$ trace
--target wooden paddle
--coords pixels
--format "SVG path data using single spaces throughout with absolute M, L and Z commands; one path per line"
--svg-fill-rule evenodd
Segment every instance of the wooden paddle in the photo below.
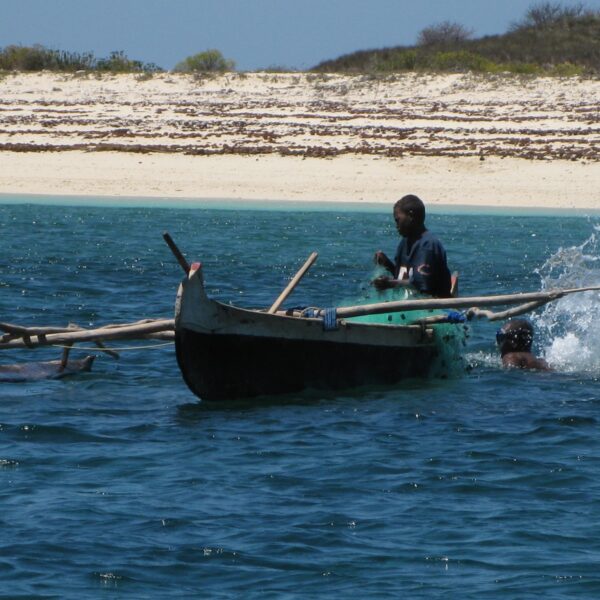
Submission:
M 274 303 L 268 310 L 268 314 L 274 314 L 295 288 L 305 274 L 318 258 L 318 252 L 313 252 L 306 261 Z

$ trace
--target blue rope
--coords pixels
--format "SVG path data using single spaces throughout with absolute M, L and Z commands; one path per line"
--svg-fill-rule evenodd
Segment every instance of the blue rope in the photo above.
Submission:
M 323 309 L 308 307 L 301 311 L 301 317 L 317 319 L 322 317 L 323 321 L 323 330 L 326 331 L 338 330 L 337 317 L 337 308 L 327 308 Z
M 456 311 L 447 311 L 447 322 L 453 324 L 457 324 L 464 323 L 467 321 L 466 317 L 463 313 Z
M 334 307 L 324 309 L 323 323 L 323 327 L 324 331 L 332 331 L 337 329 L 337 309 Z

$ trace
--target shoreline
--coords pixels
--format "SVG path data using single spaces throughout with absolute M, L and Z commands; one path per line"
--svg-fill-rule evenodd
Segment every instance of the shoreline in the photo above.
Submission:
M 177 154 L 137 154 L 117 152 L 67 152 L 13 153 L 0 151 L 0 195 L 119 198 L 153 198 L 182 205 L 189 203 L 219 200 L 246 202 L 317 204 L 322 203 L 368 205 L 389 205 L 406 193 L 416 193 L 431 207 L 465 207 L 497 209 L 588 210 L 600 209 L 600 164 L 566 161 L 534 161 L 522 159 L 489 157 L 484 161 L 475 158 L 411 157 L 396 159 L 348 155 L 331 159 L 269 156 L 224 156 L 202 157 Z
M 41 206 L 58 207 L 136 209 L 142 208 L 157 209 L 247 211 L 302 212 L 367 213 L 388 214 L 394 203 L 341 201 L 335 202 L 328 201 L 262 200 L 244 200 L 225 198 L 183 198 L 174 200 L 158 197 L 130 196 L 122 196 L 11 194 L 0 193 L 0 206 Z M 429 215 L 499 216 L 547 217 L 600 218 L 600 208 L 552 208 L 537 206 L 496 206 L 480 204 L 434 204 L 426 206 Z

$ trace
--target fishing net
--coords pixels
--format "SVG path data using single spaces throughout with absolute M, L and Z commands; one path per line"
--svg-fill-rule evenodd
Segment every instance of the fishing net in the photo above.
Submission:
M 455 376 L 463 372 L 466 368 L 462 353 L 468 336 L 468 327 L 463 324 L 444 323 L 427 326 L 433 328 L 436 348 L 436 357 L 429 372 L 432 377 L 448 377 Z M 447 311 L 437 310 L 413 310 L 415 311 L 395 312 L 354 317 L 345 319 L 350 322 L 400 326 L 418 323 L 424 318 L 441 315 L 446 315 Z M 359 304 L 368 304 L 424 298 L 424 296 L 409 288 L 401 288 L 391 289 L 380 292 L 370 285 L 365 287 L 361 299 L 343 302 L 340 306 L 351 306 Z M 373 276 L 376 277 L 385 273 L 378 269 Z

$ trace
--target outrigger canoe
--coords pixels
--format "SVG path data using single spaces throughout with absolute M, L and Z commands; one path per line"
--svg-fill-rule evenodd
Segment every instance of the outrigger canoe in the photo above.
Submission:
M 176 305 L 175 324 L 175 339 L 177 360 L 184 379 L 192 392 L 204 401 L 217 401 L 298 392 L 305 389 L 336 390 L 374 384 L 395 384 L 406 378 L 426 377 L 439 350 L 433 326 L 352 322 L 347 319 L 336 319 L 326 327 L 325 319 L 308 316 L 291 316 L 283 312 L 271 314 L 261 310 L 251 310 L 224 304 L 209 298 L 206 294 L 201 264 L 194 263 L 179 288 Z
M 269 311 L 239 308 L 210 299 L 206 294 L 201 263 L 189 266 L 169 235 L 165 234 L 165 238 L 186 275 L 178 290 L 174 323 L 177 360 L 184 379 L 192 392 L 206 402 L 299 392 L 305 389 L 338 390 L 368 385 L 394 385 L 407 378 L 427 377 L 446 362 L 447 352 L 458 338 L 448 331 L 447 324 L 456 325 L 475 318 L 485 318 L 492 321 L 510 318 L 530 312 L 570 294 L 600 290 L 600 286 L 512 294 L 440 299 L 432 298 L 393 300 L 356 306 L 344 306 L 333 309 L 277 310 L 283 300 L 317 256 L 312 255 Z M 513 308 L 494 313 L 484 308 L 509 305 Z M 376 315 L 376 319 L 363 318 Z

